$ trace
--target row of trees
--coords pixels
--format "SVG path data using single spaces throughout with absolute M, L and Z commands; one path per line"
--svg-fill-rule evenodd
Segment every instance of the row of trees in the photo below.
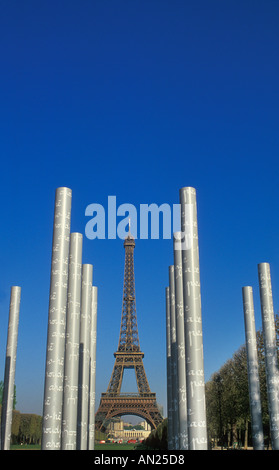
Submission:
M 16 410 L 13 410 L 11 444 L 40 444 L 41 440 L 42 424 L 42 417 L 38 415 L 34 414 L 23 414 Z M 0 404 L 0 418 L 1 416 L 1 406 Z
M 241 444 L 244 448 L 252 445 L 251 436 L 251 424 L 248 381 L 246 347 L 242 345 L 235 353 L 211 378 L 206 384 L 207 424 L 208 428 L 209 440 L 212 444 L 217 444 L 221 446 L 235 447 Z M 269 419 L 266 380 L 264 345 L 263 334 L 262 330 L 257 332 L 257 343 L 259 366 L 259 374 L 261 398 L 263 426 L 266 446 L 269 446 L 270 442 Z M 279 318 L 277 313 L 275 318 L 277 345 L 277 352 L 279 344 Z

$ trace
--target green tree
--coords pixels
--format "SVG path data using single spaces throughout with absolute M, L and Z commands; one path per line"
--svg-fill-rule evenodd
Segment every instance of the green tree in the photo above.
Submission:
M 152 430 L 149 436 L 145 439 L 143 444 L 146 448 L 154 450 L 166 450 L 168 449 L 167 436 L 167 419 L 164 419 L 158 426 L 156 429 Z
M 40 442 L 41 437 L 41 433 L 42 419 L 40 416 L 33 414 L 21 414 L 21 417 L 19 433 L 21 442 L 31 444 L 35 444 Z
M 222 448 L 224 444 L 224 434 L 223 423 L 224 419 L 223 412 L 223 386 L 221 374 L 218 372 L 213 374 L 210 381 L 205 384 L 205 389 L 207 404 L 206 410 L 207 412 L 207 424 L 209 439 L 209 444 L 211 441 L 213 445 L 220 445 Z
M 20 412 L 16 410 L 13 410 L 12 421 L 11 439 L 11 443 L 14 444 L 14 443 L 18 443 L 18 439 L 20 423 Z

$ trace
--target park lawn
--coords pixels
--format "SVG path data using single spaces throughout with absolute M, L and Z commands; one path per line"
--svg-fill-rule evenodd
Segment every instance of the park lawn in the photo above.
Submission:
M 120 450 L 118 451 L 127 450 L 134 450 L 137 448 L 138 444 L 122 444 L 110 443 L 106 443 L 104 444 L 95 444 L 95 450 L 99 450 L 104 451 L 111 450 L 115 451 Z
M 14 444 L 16 445 L 11 445 L 10 450 L 41 450 L 41 445 L 39 444 L 26 445 Z
M 134 450 L 137 448 L 137 444 L 122 444 L 108 443 L 102 444 L 96 443 L 95 446 L 95 450 L 106 451 L 112 450 L 115 451 L 120 450 L 118 451 L 129 450 Z M 39 445 L 11 445 L 11 450 L 41 450 L 41 446 Z

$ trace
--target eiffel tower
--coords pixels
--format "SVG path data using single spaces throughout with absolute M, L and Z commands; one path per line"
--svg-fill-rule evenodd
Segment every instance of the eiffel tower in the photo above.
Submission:
M 146 420 L 151 427 L 151 429 L 155 429 L 163 419 L 156 403 L 156 394 L 151 392 L 145 372 L 143 362 L 144 353 L 140 349 L 137 322 L 135 295 L 134 262 L 134 255 L 135 241 L 130 232 L 124 241 L 125 255 L 124 286 L 123 291 L 123 300 L 121 324 L 118 349 L 114 354 L 115 362 L 111 378 L 106 393 L 102 393 L 99 407 L 95 417 L 95 429 L 104 431 L 112 418 L 126 414 L 139 416 Z M 125 369 L 134 369 L 137 383 L 138 393 L 121 393 L 121 386 Z

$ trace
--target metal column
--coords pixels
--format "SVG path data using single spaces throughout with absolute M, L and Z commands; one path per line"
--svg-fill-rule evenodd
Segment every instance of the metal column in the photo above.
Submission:
M 276 342 L 275 323 L 273 304 L 271 279 L 270 272 L 270 267 L 269 263 L 260 263 L 258 266 L 258 272 L 260 292 L 262 319 L 263 333 L 264 337 L 265 359 L 266 373 L 267 389 L 269 413 L 272 450 L 279 450 L 279 380 L 277 354 Z
M 173 438 L 172 442 L 173 450 L 179 449 L 179 430 L 178 407 L 178 388 L 177 365 L 177 349 L 176 328 L 175 295 L 174 265 L 170 265 L 169 268 L 169 282 L 170 304 L 170 313 L 171 335 L 171 359 L 172 381 L 172 424 L 173 428 L 172 437 Z
M 64 364 L 65 334 L 68 279 L 68 267 L 70 236 L 71 210 L 72 191 L 68 188 L 63 187 L 57 188 L 55 198 L 55 209 L 53 229 L 51 276 L 49 303 L 47 346 L 45 378 L 44 401 L 42 439 L 42 450 L 59 450 L 61 446 L 62 412 L 63 392 Z
M 170 300 L 169 287 L 165 288 L 166 312 L 166 340 L 167 372 L 167 406 L 168 428 L 168 450 L 173 450 L 173 433 L 172 400 L 172 375 L 171 352 L 171 336 L 170 313 Z
M 88 450 L 94 450 L 95 432 L 95 394 L 96 372 L 96 350 L 97 328 L 97 311 L 98 293 L 98 289 L 96 286 L 92 286 L 92 302 L 91 325 L 90 352 L 90 384 L 89 407 L 89 433 Z
M 92 288 L 93 266 L 90 264 L 83 264 L 82 269 L 82 280 L 81 303 L 81 313 L 80 336 L 79 367 L 79 388 L 78 411 L 77 440 L 77 450 L 87 450 L 88 442 L 88 417 L 89 395 L 89 376 L 90 354 L 90 337 L 92 298 Z
M 174 267 L 175 289 L 175 303 L 176 325 L 177 358 L 178 397 L 178 408 L 179 430 L 179 450 L 188 450 L 188 431 L 187 408 L 186 366 L 185 357 L 185 345 L 184 322 L 183 282 L 182 271 L 182 259 L 181 236 L 181 232 L 175 232 L 173 241 L 174 249 Z
M 185 329 L 187 397 L 188 414 L 189 446 L 189 450 L 207 450 L 207 433 L 204 376 L 203 347 L 202 319 L 201 310 L 200 276 L 199 261 L 198 230 L 197 217 L 196 190 L 191 187 L 180 188 L 181 220 L 181 229 L 183 238 L 182 245 L 183 277 L 183 286 Z
M 248 380 L 250 404 L 251 418 L 252 438 L 254 450 L 264 450 L 264 441 L 262 421 L 262 415 L 260 393 L 259 371 L 258 360 L 256 334 L 253 295 L 253 290 L 251 286 L 246 286 L 242 288 L 242 290 L 244 317 L 245 328 L 246 348 L 247 358 Z
M 68 300 L 66 330 L 65 361 L 64 385 L 63 408 L 62 431 L 62 450 L 76 450 L 77 413 L 78 399 L 78 378 L 79 356 L 80 323 L 81 291 L 82 248 L 83 236 L 79 233 L 72 233 L 70 237 L 69 275 L 68 286 Z
M 10 299 L 9 318 L 7 340 L 6 353 L 5 370 L 4 383 L 2 405 L 1 430 L 1 450 L 10 450 L 10 444 L 12 424 L 12 418 L 14 394 L 14 387 L 16 363 L 18 329 L 21 293 L 21 287 L 16 286 L 12 286 L 11 289 Z

